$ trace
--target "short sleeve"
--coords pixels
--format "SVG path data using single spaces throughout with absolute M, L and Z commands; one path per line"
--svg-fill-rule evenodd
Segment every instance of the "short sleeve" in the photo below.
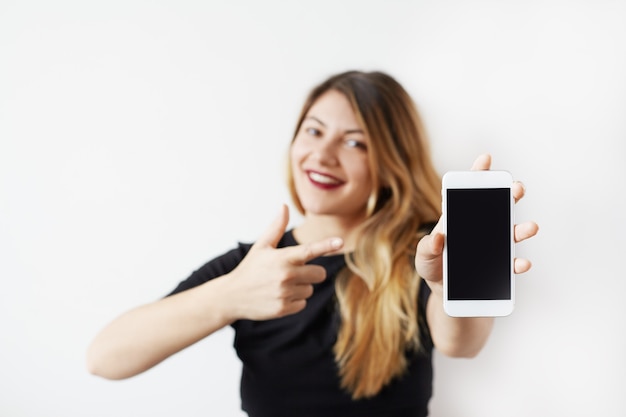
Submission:
M 213 279 L 227 274 L 236 268 L 249 251 L 251 245 L 240 243 L 237 248 L 231 250 L 211 260 L 195 271 L 186 279 L 180 282 L 167 296 L 173 295 L 190 289 L 196 287 Z

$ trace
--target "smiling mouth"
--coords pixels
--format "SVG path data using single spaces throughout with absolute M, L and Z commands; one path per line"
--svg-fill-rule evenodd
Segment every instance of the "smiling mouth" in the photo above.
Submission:
M 313 184 L 319 187 L 327 189 L 330 188 L 334 188 L 342 185 L 343 181 L 331 176 L 312 171 L 307 171 L 308 178 Z

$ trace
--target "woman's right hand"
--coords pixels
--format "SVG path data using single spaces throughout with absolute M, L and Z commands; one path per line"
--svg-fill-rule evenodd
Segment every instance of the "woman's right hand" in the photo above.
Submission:
M 242 261 L 229 275 L 226 281 L 233 292 L 233 319 L 268 320 L 296 313 L 304 309 L 308 298 L 313 294 L 313 285 L 325 281 L 326 271 L 322 266 L 307 264 L 307 262 L 317 257 L 337 251 L 343 246 L 342 238 L 329 238 L 311 243 L 281 248 L 276 247 L 284 233 L 289 221 L 289 212 L 287 206 L 283 205 L 278 216 L 266 231 L 256 242 Z
M 229 274 L 209 281 L 194 288 L 133 309 L 123 314 L 104 327 L 94 339 L 87 352 L 87 366 L 91 373 L 110 379 L 124 379 L 143 372 L 175 353 L 200 340 L 238 319 L 250 319 L 261 320 L 275 318 L 298 312 L 305 307 L 307 298 L 313 294 L 313 284 L 325 280 L 325 270 L 320 266 L 306 264 L 309 260 L 341 248 L 343 243 L 341 239 L 331 238 L 309 244 L 277 249 L 277 245 L 285 230 L 288 220 L 288 210 L 284 205 L 280 214 L 263 236 L 255 243 L 238 267 Z

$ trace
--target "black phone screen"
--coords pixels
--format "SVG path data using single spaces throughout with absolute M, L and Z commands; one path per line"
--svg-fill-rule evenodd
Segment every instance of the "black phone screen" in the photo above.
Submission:
M 510 188 L 488 188 L 486 189 L 447 189 L 447 240 L 448 300 L 511 300 L 511 220 Z

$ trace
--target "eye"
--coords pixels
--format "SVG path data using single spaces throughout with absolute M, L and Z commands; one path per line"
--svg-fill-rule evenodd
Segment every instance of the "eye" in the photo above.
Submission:
M 313 127 L 309 127 L 305 129 L 305 132 L 311 136 L 317 137 L 321 135 L 321 131 L 318 129 Z
M 351 148 L 355 148 L 365 150 L 367 150 L 367 146 L 364 142 L 353 139 L 347 139 L 345 142 L 346 146 Z

